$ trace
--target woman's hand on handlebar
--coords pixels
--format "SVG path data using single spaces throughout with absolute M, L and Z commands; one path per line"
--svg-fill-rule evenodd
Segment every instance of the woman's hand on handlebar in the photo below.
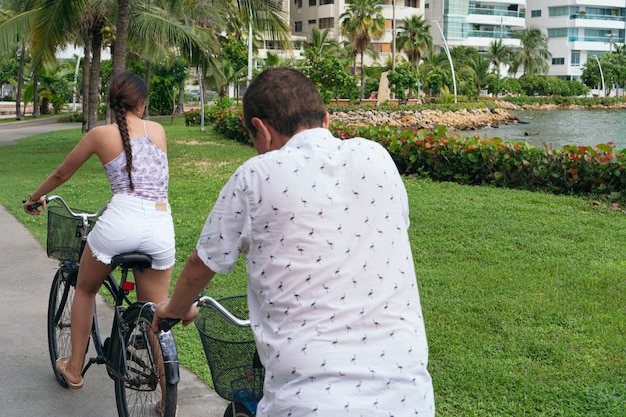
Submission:
M 46 195 L 40 197 L 40 198 L 36 200 L 30 197 L 26 200 L 23 200 L 23 208 L 26 213 L 32 215 L 37 215 L 41 214 L 42 210 L 38 210 L 39 207 L 42 207 L 44 211 L 46 208 Z
M 182 322 L 184 327 L 188 325 L 196 318 L 199 313 L 198 308 L 194 305 L 190 306 L 189 310 L 185 314 L 180 314 L 172 312 L 169 307 L 169 300 L 158 304 L 154 313 L 152 325 L 153 331 L 157 332 L 165 329 L 160 329 L 159 325 L 162 320 L 167 319 L 174 319 Z

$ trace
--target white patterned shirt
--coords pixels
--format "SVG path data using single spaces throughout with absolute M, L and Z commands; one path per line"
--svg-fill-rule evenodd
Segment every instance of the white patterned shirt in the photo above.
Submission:
M 334 417 L 338 415 L 369 416 L 435 416 L 432 381 L 427 369 L 427 344 L 412 255 L 407 232 L 409 224 L 408 201 L 403 182 L 389 154 L 377 143 L 360 138 L 344 140 L 335 139 L 327 129 L 308 129 L 295 135 L 279 150 L 254 157 L 240 166 L 223 189 L 203 229 L 197 247 L 201 259 L 215 272 L 230 272 L 241 252 L 245 255 L 248 274 L 248 298 L 251 322 L 261 361 L 266 369 L 264 395 L 256 415 L 269 417 L 304 416 Z

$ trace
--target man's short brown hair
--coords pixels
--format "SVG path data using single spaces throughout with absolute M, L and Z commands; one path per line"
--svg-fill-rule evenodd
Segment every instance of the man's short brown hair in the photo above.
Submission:
M 247 128 L 254 137 L 256 129 L 252 124 L 252 118 L 256 117 L 268 122 L 279 134 L 291 137 L 299 130 L 311 128 L 322 127 L 323 121 L 326 114 L 326 108 L 312 81 L 299 71 L 284 67 L 266 69 L 255 78 L 245 91 L 243 101 L 244 120 Z

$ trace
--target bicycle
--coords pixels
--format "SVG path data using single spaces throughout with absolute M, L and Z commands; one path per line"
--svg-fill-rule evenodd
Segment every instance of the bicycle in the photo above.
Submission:
M 177 410 L 177 385 L 179 381 L 179 371 L 176 347 L 172 333 L 163 331 L 155 335 L 151 329 L 153 314 L 156 307 L 154 303 L 140 301 L 132 302 L 129 298 L 129 293 L 134 290 L 134 283 L 127 281 L 128 271 L 136 269 L 142 271 L 151 266 L 151 257 L 145 254 L 136 252 L 116 255 L 111 264 L 114 271 L 118 267 L 121 272 L 119 285 L 112 273 L 105 278 L 103 286 L 112 297 L 114 306 L 113 322 L 110 335 L 102 340 L 98 323 L 97 311 L 94 307 L 91 340 L 96 354 L 87 360 L 81 373 L 82 377 L 93 364 L 104 364 L 110 377 L 114 380 L 118 416 L 123 417 L 150 415 L 150 409 L 155 410 L 165 417 L 175 417 Z M 71 309 L 79 268 L 79 260 L 86 243 L 87 235 L 93 223 L 105 211 L 106 205 L 93 214 L 82 210 L 76 212 L 59 196 L 49 196 L 45 201 L 59 203 L 48 207 L 47 242 L 47 256 L 59 260 L 59 267 L 54 276 L 49 297 L 47 324 L 50 359 L 56 379 L 66 389 L 68 385 L 55 366 L 58 358 L 71 356 L 70 330 L 71 320 Z M 33 209 L 41 205 L 39 203 L 28 207 Z
M 250 327 L 246 295 L 236 295 L 216 300 L 208 296 L 199 296 L 195 304 L 201 310 L 194 322 L 198 330 L 210 370 L 215 390 L 218 395 L 230 402 L 224 413 L 224 417 L 255 417 L 258 403 L 262 396 L 265 371 L 260 361 Z M 159 329 L 164 330 L 168 329 L 179 320 L 166 319 L 159 323 Z

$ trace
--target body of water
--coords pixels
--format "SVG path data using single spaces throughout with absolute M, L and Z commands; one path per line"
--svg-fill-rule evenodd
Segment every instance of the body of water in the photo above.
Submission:
M 512 111 L 523 123 L 479 130 L 474 133 L 482 137 L 498 137 L 506 141 L 525 141 L 537 146 L 542 146 L 543 141 L 557 148 L 567 145 L 596 145 L 602 143 L 614 142 L 617 149 L 626 149 L 626 110 L 615 110 L 561 110 L 539 111 L 532 110 Z

